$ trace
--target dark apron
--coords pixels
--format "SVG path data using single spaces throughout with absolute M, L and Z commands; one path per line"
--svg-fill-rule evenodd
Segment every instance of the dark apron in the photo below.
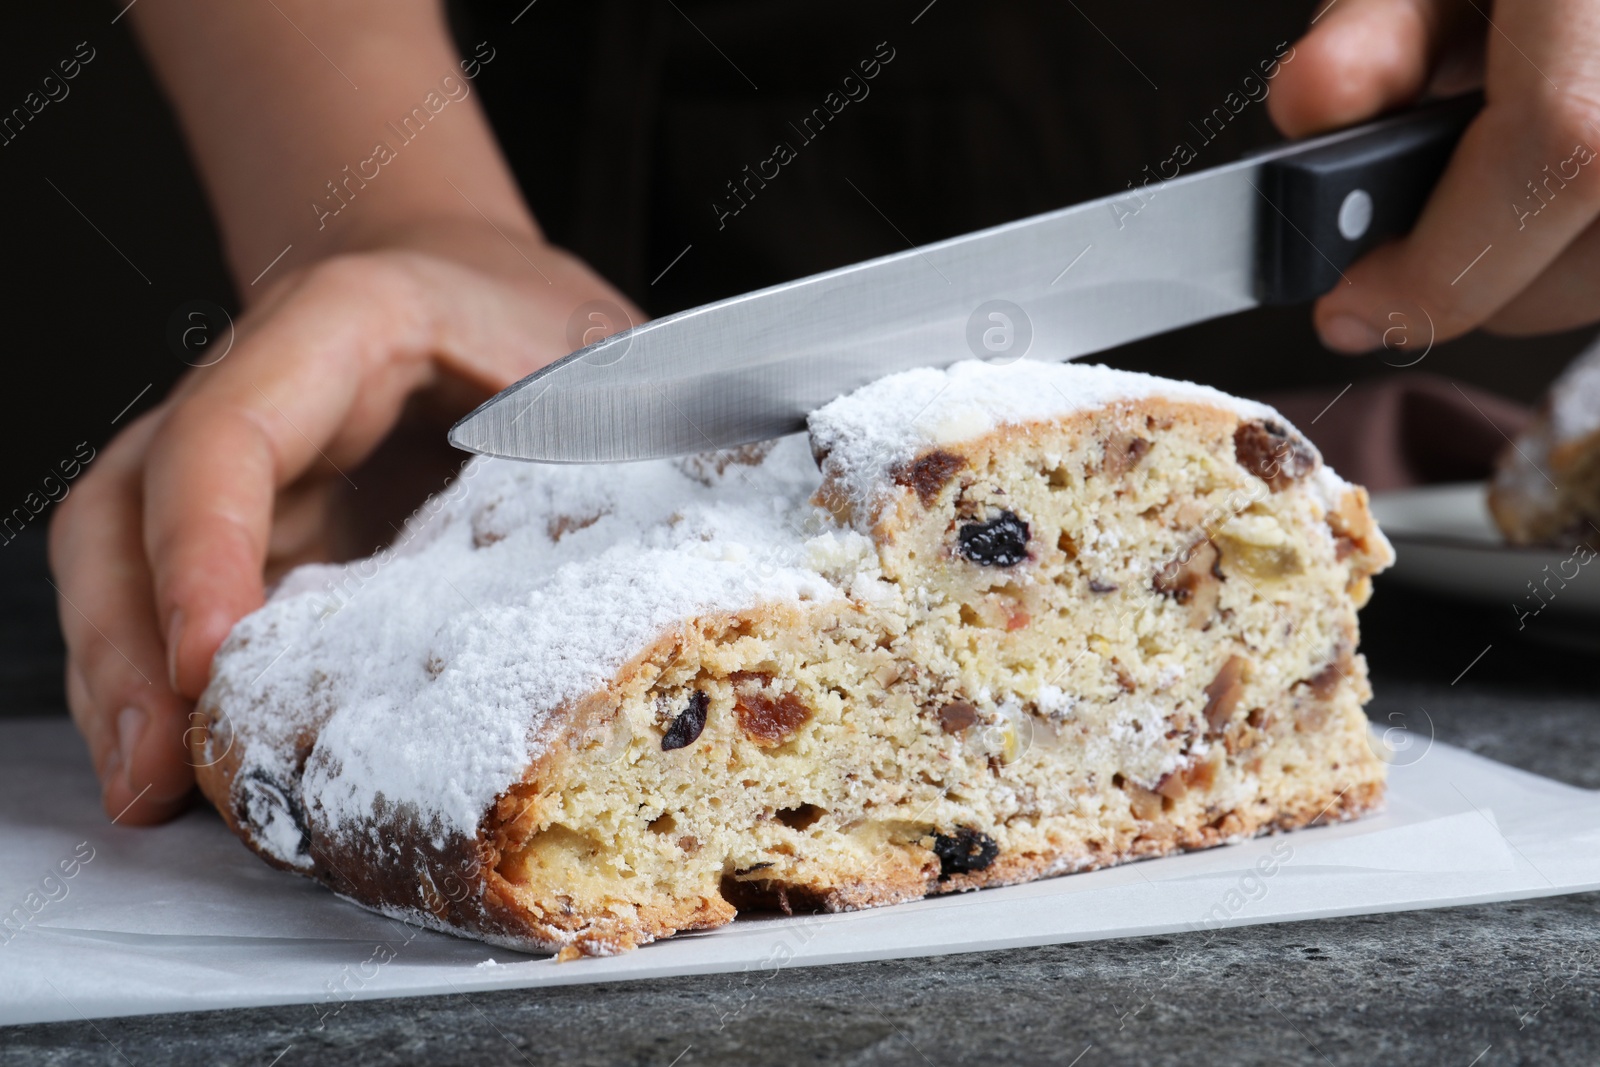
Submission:
M 581 255 L 654 315 L 1123 189 L 1168 158 L 1180 137 L 1200 147 L 1195 167 L 1221 163 L 1272 137 L 1262 103 L 1250 99 L 1227 123 L 1192 129 L 1304 25 L 1304 5 L 1264 3 L 1219 5 L 992 0 L 707 3 L 694 0 L 541 0 L 510 25 L 524 1 L 463 6 L 458 29 L 466 52 L 485 39 L 497 50 L 478 83 L 534 210 L 553 239 Z

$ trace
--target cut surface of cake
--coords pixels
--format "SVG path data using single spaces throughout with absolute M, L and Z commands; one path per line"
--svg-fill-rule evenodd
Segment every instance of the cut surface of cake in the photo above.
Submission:
M 1580 354 L 1550 386 L 1545 402 L 1533 423 L 1501 452 L 1489 492 L 1490 511 L 1504 536 L 1512 544 L 1572 548 L 1581 543 L 1600 551 L 1600 343 Z
M 313 877 L 357 902 L 418 923 L 524 949 L 608 953 L 729 921 L 743 908 L 853 909 L 1073 872 L 1364 814 L 1382 805 L 1384 770 L 1368 743 L 1356 613 L 1392 552 L 1369 515 L 1365 491 L 1341 481 L 1272 409 L 1203 387 L 1099 367 L 1026 361 L 899 373 L 821 408 L 804 436 L 677 460 L 560 468 L 479 458 L 413 518 L 394 546 L 365 561 L 299 568 L 223 644 L 200 708 L 209 728 L 191 733 L 203 789 L 236 832 L 271 864 Z

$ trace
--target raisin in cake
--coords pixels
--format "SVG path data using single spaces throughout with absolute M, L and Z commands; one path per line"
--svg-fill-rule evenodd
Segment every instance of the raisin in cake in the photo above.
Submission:
M 1509 543 L 1571 547 L 1580 542 L 1600 549 L 1600 348 L 1598 344 L 1580 355 L 1552 385 L 1540 414 L 1524 433 L 1501 452 L 1490 488 L 1489 505 L 1494 519 Z
M 299 568 L 224 643 L 201 707 L 210 729 L 192 734 L 203 788 L 232 828 L 264 858 L 387 914 L 518 948 L 609 953 L 680 931 L 718 926 L 748 907 L 852 909 L 1078 871 L 1366 813 L 1382 804 L 1384 769 L 1369 748 L 1362 706 L 1369 694 L 1355 615 L 1392 551 L 1369 515 L 1365 491 L 1344 483 L 1273 410 L 1205 388 L 1097 367 L 1022 361 L 1006 368 L 977 363 L 891 376 L 817 411 L 806 437 L 674 461 L 564 468 L 479 459 L 415 517 L 391 550 L 349 565 Z

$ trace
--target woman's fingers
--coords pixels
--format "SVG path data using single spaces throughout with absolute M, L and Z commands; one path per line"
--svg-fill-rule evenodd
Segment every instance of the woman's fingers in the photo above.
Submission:
M 489 282 L 481 275 L 445 258 L 427 257 L 414 265 L 426 291 L 447 295 L 434 310 L 436 362 L 450 374 L 488 391 L 497 391 L 543 366 L 609 334 L 643 323 L 647 316 L 574 256 L 530 238 L 507 239 L 496 251 L 500 258 L 497 275 L 508 280 Z M 527 278 L 529 257 L 539 261 L 538 278 Z
M 1289 137 L 1301 137 L 1354 124 L 1414 100 L 1427 85 L 1460 0 L 1338 0 L 1324 5 L 1308 33 L 1294 45 L 1293 59 L 1283 64 L 1267 103 L 1275 124 Z
M 1600 221 L 1591 225 L 1522 292 L 1483 324 L 1487 330 L 1506 335 L 1529 335 L 1574 329 L 1600 320 Z
M 587 271 L 573 279 L 568 262 L 545 251 L 545 270 L 565 285 L 508 282 L 430 255 L 350 256 L 314 267 L 229 356 L 184 391 L 151 444 L 145 479 L 145 535 L 162 634 L 169 649 L 172 685 L 185 696 L 196 699 L 207 683 L 210 659 L 236 621 L 261 603 L 263 570 L 269 559 L 298 558 L 309 536 L 284 524 L 283 503 L 302 479 L 343 480 L 360 496 L 350 475 L 395 423 L 408 396 L 435 378 L 440 368 L 489 391 L 501 388 L 568 351 L 564 338 L 566 318 L 605 287 Z M 522 253 L 506 248 L 518 264 Z
M 200 383 L 176 403 L 151 445 L 145 473 L 144 534 L 162 634 L 170 655 L 170 679 L 178 692 L 195 699 L 207 684 L 211 657 L 237 620 L 262 603 L 264 568 L 272 546 L 276 494 L 309 472 L 324 478 L 343 478 L 392 424 L 405 398 L 427 375 L 428 328 L 418 319 L 416 293 L 391 268 L 339 260 L 311 270 L 299 290 Z
M 1588 0 L 1519 0 L 1497 6 L 1498 33 L 1489 39 L 1485 108 L 1467 131 L 1411 234 L 1367 256 L 1347 273 L 1347 280 L 1319 301 L 1313 318 L 1329 346 L 1354 353 L 1378 347 L 1387 315 L 1415 303 L 1427 311 L 1440 341 L 1458 336 L 1491 318 L 1539 278 L 1600 212 L 1600 177 L 1594 164 L 1600 109 L 1600 75 L 1584 57 L 1600 47 L 1600 14 Z
M 1437 75 L 1446 56 L 1471 53 L 1465 42 L 1488 40 L 1483 52 L 1486 107 L 1468 129 L 1411 234 L 1362 258 L 1317 305 L 1313 320 L 1328 347 L 1351 353 L 1378 348 L 1394 313 L 1426 312 L 1440 340 L 1453 338 L 1493 318 L 1534 284 L 1548 284 L 1550 267 L 1600 213 L 1600 181 L 1589 171 L 1600 136 L 1600 76 L 1591 59 L 1600 44 L 1600 7 L 1587 0 L 1456 0 L 1334 0 L 1285 64 L 1270 104 L 1279 126 L 1296 135 L 1349 124 L 1412 101 Z M 1504 321 L 1528 325 L 1531 307 L 1544 303 L 1575 306 L 1573 297 L 1560 295 L 1534 299 Z
M 128 824 L 159 822 L 181 809 L 194 778 L 182 740 L 190 707 L 167 684 L 164 649 L 155 631 L 155 614 L 140 528 L 140 472 L 145 447 L 159 420 L 159 411 L 145 415 L 97 459 L 52 517 L 51 564 L 56 577 L 59 610 L 69 655 L 68 702 L 101 778 L 103 804 L 108 815 Z
M 192 702 L 207 685 L 212 656 L 237 620 L 262 603 L 264 574 L 290 563 L 325 557 L 338 540 L 329 500 L 395 425 L 408 398 L 424 387 L 466 383 L 470 392 L 501 388 L 569 350 L 570 321 L 593 303 L 624 325 L 638 313 L 579 261 L 532 239 L 510 239 L 492 230 L 442 231 L 428 238 L 454 247 L 454 262 L 435 251 L 400 248 L 327 260 L 284 282 L 241 326 L 239 343 L 222 361 L 185 379 L 161 407 L 132 424 L 96 461 L 57 510 L 52 526 L 51 556 L 68 650 L 67 699 L 102 779 L 105 810 L 125 823 L 159 821 L 180 810 L 194 779 L 183 737 L 191 727 Z

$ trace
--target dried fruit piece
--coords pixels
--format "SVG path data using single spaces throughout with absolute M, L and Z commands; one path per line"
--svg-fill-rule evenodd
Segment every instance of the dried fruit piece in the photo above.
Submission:
M 1244 824 L 1236 812 L 1230 811 L 1225 815 L 1213 821 L 1211 825 L 1218 830 L 1224 841 L 1231 841 L 1243 833 Z
M 1091 578 L 1088 582 L 1088 586 L 1091 592 L 1098 594 L 1106 594 L 1118 591 L 1119 586 L 1114 583 L 1104 582 L 1100 580 Z
M 709 699 L 704 692 L 696 691 L 691 695 L 688 706 L 674 718 L 662 739 L 661 746 L 664 752 L 683 748 L 694 742 L 701 734 L 706 723 L 709 704 Z
M 1120 433 L 1113 435 L 1106 440 L 1104 448 L 1103 474 L 1109 478 L 1119 478 L 1135 467 L 1151 447 L 1151 441 L 1130 433 Z
M 1119 687 L 1125 692 L 1131 693 L 1137 691 L 1137 683 L 1128 667 L 1121 663 L 1116 657 L 1112 657 L 1109 666 L 1117 679 Z
M 607 510 L 602 510 L 590 515 L 575 516 L 569 515 L 559 515 L 551 519 L 547 525 L 547 535 L 553 543 L 558 543 L 566 534 L 585 529 L 593 525 L 606 514 Z
M 1316 455 L 1309 443 L 1275 420 L 1255 420 L 1239 424 L 1234 433 L 1235 455 L 1240 465 L 1265 482 L 1273 492 L 1281 491 L 1312 472 L 1316 465 Z
M 1213 788 L 1219 763 L 1214 757 L 1191 762 L 1180 768 L 1163 775 L 1154 788 L 1154 792 L 1174 801 L 1180 801 L 1191 789 L 1204 793 Z
M 1326 702 L 1318 701 L 1299 707 L 1297 711 L 1294 722 L 1294 728 L 1296 732 L 1305 733 L 1317 733 L 1325 728 L 1329 716 L 1330 708 Z
M 1351 674 L 1357 669 L 1349 647 L 1340 642 L 1335 647 L 1327 663 L 1314 674 L 1295 683 L 1296 687 L 1304 686 L 1317 701 L 1329 701 L 1337 692 L 1342 682 L 1348 680 Z
M 773 679 L 768 675 L 751 672 L 738 672 L 730 676 L 735 688 L 735 713 L 742 730 L 750 740 L 763 747 L 777 746 L 790 740 L 811 716 L 811 709 L 793 691 L 774 696 L 768 689 Z
M 1210 539 L 1200 539 L 1157 571 L 1152 582 L 1155 591 L 1173 598 L 1177 603 L 1189 606 L 1191 627 L 1205 627 L 1214 613 L 1221 593 L 1220 582 L 1225 579 L 1220 569 L 1221 553 Z
M 679 470 L 687 477 L 708 487 L 713 487 L 730 466 L 759 466 L 771 451 L 776 442 L 764 441 L 684 456 L 674 461 Z
M 1319 700 L 1326 700 L 1333 695 L 1344 675 L 1338 662 L 1334 661 L 1329 663 L 1305 681 L 1315 698 Z
M 961 554 L 970 561 L 982 566 L 1009 567 L 1026 560 L 1029 535 L 1029 525 L 1010 510 L 1003 510 L 998 517 L 986 523 L 966 523 L 960 527 L 958 535 Z
M 1130 810 L 1134 817 L 1145 822 L 1155 822 L 1161 817 L 1164 808 L 1162 795 L 1131 782 L 1125 784 L 1124 789 L 1129 798 Z
M 942 730 L 948 734 L 958 733 L 976 724 L 978 720 L 978 712 L 974 705 L 965 701 L 954 701 L 943 706 L 939 711 L 939 717 Z
M 913 489 L 924 507 L 931 506 L 944 486 L 954 474 L 966 466 L 967 460 L 962 456 L 948 452 L 936 450 L 924 454 L 913 461 L 896 468 L 891 474 L 896 483 Z
M 1175 802 L 1180 800 L 1188 793 L 1188 784 L 1185 780 L 1181 771 L 1175 770 L 1166 773 L 1158 780 L 1154 788 L 1154 792 Z
M 251 828 L 259 835 L 277 842 L 280 849 L 287 841 L 291 825 L 296 836 L 292 851 L 295 856 L 308 853 L 312 842 L 305 811 L 297 789 L 286 787 L 283 781 L 264 769 L 254 769 L 241 776 L 236 791 L 236 814 L 240 821 Z
M 1212 734 L 1219 734 L 1228 723 L 1241 698 L 1243 690 L 1243 673 L 1248 661 L 1242 656 L 1234 653 L 1225 661 L 1212 681 L 1203 689 L 1208 701 L 1202 711 Z
M 951 835 L 935 832 L 933 850 L 940 862 L 942 880 L 956 874 L 983 870 L 990 866 L 998 856 L 999 850 L 997 843 L 987 835 L 968 827 L 959 827 Z

